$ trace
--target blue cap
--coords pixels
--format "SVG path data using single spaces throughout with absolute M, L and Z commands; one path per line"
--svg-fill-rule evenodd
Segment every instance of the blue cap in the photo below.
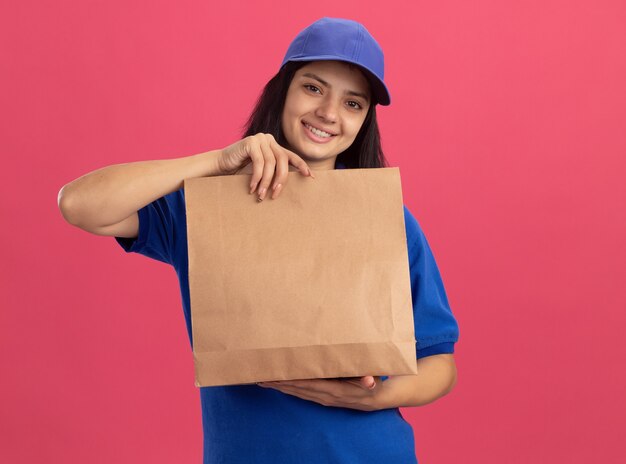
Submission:
M 360 66 L 371 84 L 373 96 L 376 102 L 385 106 L 390 104 L 390 97 L 389 92 L 384 82 L 384 56 L 381 47 L 363 25 L 353 20 L 325 17 L 316 21 L 300 32 L 289 46 L 281 66 L 290 61 L 305 61 L 338 60 L 354 64 Z

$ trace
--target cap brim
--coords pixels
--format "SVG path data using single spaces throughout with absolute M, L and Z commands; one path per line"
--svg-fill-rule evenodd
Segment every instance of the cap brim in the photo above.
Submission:
M 345 58 L 331 55 L 320 55 L 316 56 L 309 56 L 298 58 L 297 57 L 286 60 L 281 64 L 281 69 L 288 61 L 340 61 L 350 63 L 355 65 L 362 69 L 371 86 L 374 99 L 375 99 L 377 104 L 384 106 L 389 106 L 391 101 L 389 92 L 386 86 L 376 75 L 373 71 L 359 63 Z

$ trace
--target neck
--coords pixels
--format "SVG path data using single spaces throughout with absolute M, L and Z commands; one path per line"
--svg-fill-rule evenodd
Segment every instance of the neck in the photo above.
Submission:
M 303 158 L 307 163 L 310 168 L 314 171 L 327 170 L 334 170 L 335 168 L 336 157 L 332 157 L 332 158 L 320 160 L 308 160 L 305 158 Z

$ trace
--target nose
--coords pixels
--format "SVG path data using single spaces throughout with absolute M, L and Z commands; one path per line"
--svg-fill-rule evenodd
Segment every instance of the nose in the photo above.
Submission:
M 315 114 L 326 123 L 336 123 L 338 116 L 338 104 L 333 98 L 327 97 L 321 101 L 316 109 Z

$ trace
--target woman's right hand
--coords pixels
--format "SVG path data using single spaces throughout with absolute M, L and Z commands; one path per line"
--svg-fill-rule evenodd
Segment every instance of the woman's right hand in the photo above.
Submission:
M 259 133 L 249 136 L 221 150 L 218 159 L 218 169 L 225 174 L 233 174 L 252 162 L 252 175 L 250 183 L 250 195 L 258 188 L 258 201 L 262 201 L 265 197 L 273 179 L 271 199 L 277 198 L 288 179 L 289 163 L 297 168 L 302 175 L 314 177 L 313 173 L 305 161 L 295 153 L 279 145 L 271 134 Z

